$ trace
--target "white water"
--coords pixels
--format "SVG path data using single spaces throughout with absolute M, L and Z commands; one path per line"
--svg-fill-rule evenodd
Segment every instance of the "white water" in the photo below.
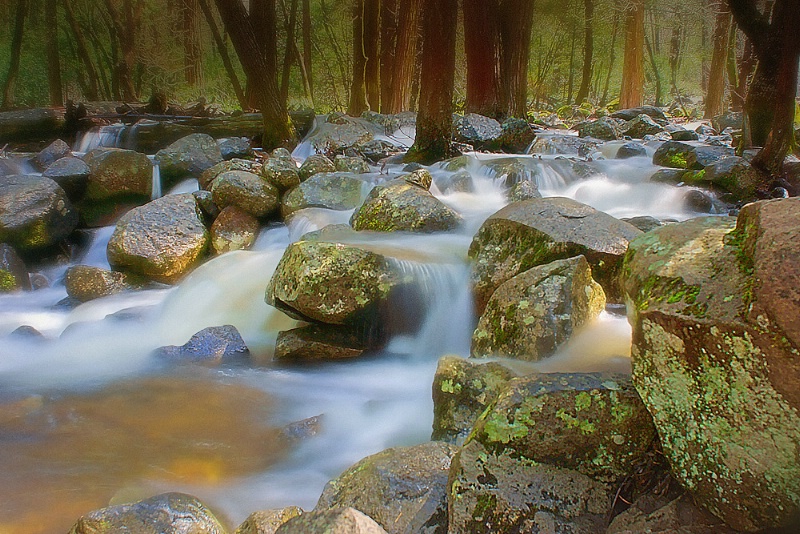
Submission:
M 176 475 L 163 477 L 134 473 L 106 483 L 105 499 L 141 498 L 157 491 L 189 491 L 210 504 L 235 526 L 254 510 L 290 505 L 312 508 L 325 483 L 355 461 L 388 447 L 422 442 L 429 438 L 432 419 L 431 383 L 438 358 L 450 353 L 468 356 L 473 318 L 467 252 L 472 237 L 485 219 L 506 204 L 504 185 L 493 178 L 486 163 L 498 157 L 476 154 L 468 166 L 476 191 L 438 196 L 465 217 L 464 227 L 454 233 L 430 235 L 347 233 L 342 238 L 396 258 L 396 268 L 415 277 L 425 297 L 418 312 L 424 316 L 419 332 L 394 338 L 382 355 L 360 361 L 301 367 L 276 367 L 269 362 L 277 333 L 298 324 L 264 303 L 264 290 L 285 248 L 304 234 L 331 224 L 347 223 L 351 213 L 314 208 L 296 213 L 286 225 L 274 225 L 262 232 L 253 251 L 232 252 L 207 262 L 174 288 L 152 290 L 100 299 L 69 310 L 55 306 L 66 294 L 59 280 L 65 265 L 47 271 L 53 287 L 33 292 L 0 296 L 0 336 L 24 324 L 35 327 L 47 337 L 42 341 L 6 337 L 0 347 L 0 409 L 3 399 L 45 398 L 45 405 L 65 395 L 90 393 L 131 378 L 141 380 L 164 370 L 149 354 L 161 345 L 184 343 L 192 334 L 207 326 L 234 324 L 253 352 L 256 366 L 209 371 L 204 379 L 262 391 L 274 406 L 264 424 L 277 427 L 321 414 L 320 432 L 286 449 L 283 459 L 259 471 L 225 476 L 205 473 L 186 479 Z M 683 219 L 691 215 L 682 209 L 682 190 L 647 181 L 656 169 L 647 158 L 595 161 L 596 175 L 582 180 L 571 171 L 571 162 L 553 157 L 517 156 L 546 196 L 568 196 L 619 217 L 642 215 Z M 624 317 L 605 314 L 554 355 L 530 368 L 545 371 L 627 370 L 630 330 Z M 112 229 L 101 229 L 80 263 L 108 268 L 104 250 Z M 0 507 L 0 532 L 35 532 L 36 527 L 10 527 L 21 509 Z M 77 468 L 42 459 L 36 464 L 51 482 Z M 26 439 L 52 441 L 53 457 L 58 457 L 61 446 L 51 427 L 37 428 Z M 16 494 L 49 492 L 39 484 L 15 488 Z M 74 510 L 54 520 L 62 531 L 74 518 Z M 231 436 L 229 455 L 236 455 L 237 436 Z M 187 406 L 185 418 L 202 417 Z M 11 465 L 0 465 L 0 472 L 14 470 Z M 447 173 L 434 166 L 434 177 Z M 193 182 L 178 189 L 197 188 Z M 122 318 L 108 317 L 124 311 Z M 177 377 L 190 373 L 179 369 Z

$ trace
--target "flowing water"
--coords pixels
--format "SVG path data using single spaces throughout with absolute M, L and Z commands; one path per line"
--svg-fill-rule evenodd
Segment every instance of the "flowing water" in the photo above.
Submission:
M 423 318 L 417 330 L 394 338 L 382 353 L 359 361 L 301 366 L 278 366 L 270 362 L 276 334 L 297 324 L 264 303 L 264 290 L 285 248 L 306 232 L 348 221 L 351 213 L 312 208 L 296 213 L 286 225 L 274 224 L 263 230 L 253 250 L 229 253 L 206 262 L 177 286 L 109 297 L 68 309 L 58 303 L 67 295 L 61 281 L 66 265 L 55 266 L 41 273 L 53 283 L 46 289 L 0 296 L 0 517 L 0 534 L 65 532 L 81 513 L 113 503 L 127 502 L 165 491 L 184 491 L 202 498 L 232 528 L 255 510 L 294 505 L 312 509 L 325 483 L 357 460 L 388 447 L 421 443 L 429 438 L 432 419 L 431 383 L 438 358 L 445 354 L 469 355 L 470 336 L 476 320 L 472 313 L 467 252 L 472 237 L 485 219 L 506 204 L 505 185 L 489 164 L 499 156 L 472 155 L 468 165 L 475 191 L 435 195 L 465 216 L 465 225 L 458 232 L 432 235 L 345 234 L 343 238 L 393 257 L 396 267 L 416 279 L 425 298 L 400 304 Z M 551 156 L 514 155 L 546 196 L 569 196 L 619 217 L 643 215 L 680 219 L 692 216 L 682 208 L 682 189 L 647 181 L 656 170 L 645 157 L 628 160 L 596 160 L 590 177 L 578 179 L 569 161 Z M 562 371 L 628 370 L 631 333 L 623 314 L 604 313 L 549 359 L 528 366 L 531 370 Z M 245 367 L 208 368 L 189 365 L 168 368 L 150 356 L 153 349 L 168 344 L 182 344 L 201 328 L 225 324 L 235 324 L 251 349 L 255 364 Z M 97 229 L 92 245 L 78 262 L 108 268 L 104 249 L 113 229 Z M 24 324 L 44 334 L 43 339 L 11 332 Z M 295 153 L 297 157 L 311 153 L 305 142 Z M 437 178 L 448 174 L 437 165 L 430 169 Z M 193 181 L 179 186 L 185 191 L 197 186 Z

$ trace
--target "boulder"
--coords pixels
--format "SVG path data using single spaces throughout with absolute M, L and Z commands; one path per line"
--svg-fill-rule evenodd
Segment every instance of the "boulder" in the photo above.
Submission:
M 462 170 L 451 174 L 437 174 L 433 180 L 441 193 L 448 194 L 462 192 L 470 193 L 474 192 L 475 188 L 472 176 L 467 170 Z
M 263 179 L 282 193 L 295 187 L 300 184 L 300 177 L 297 166 L 291 158 L 285 159 L 286 158 L 271 157 L 263 166 L 260 174 Z
M 472 357 L 493 357 L 498 356 L 531 361 L 536 361 L 551 355 L 568 340 L 576 329 L 596 318 L 605 307 L 605 296 L 602 289 L 592 278 L 592 270 L 583 255 L 527 269 L 502 284 L 492 294 L 473 334 L 471 351 Z
M 695 141 L 699 140 L 699 136 L 697 132 L 683 128 L 679 128 L 670 131 L 670 135 L 673 141 Z
M 532 169 L 528 167 L 521 161 L 517 159 L 501 159 L 488 162 L 483 166 L 483 172 L 490 176 L 495 182 L 499 182 L 509 188 L 518 183 L 524 181 L 530 181 L 533 173 Z
M 530 180 L 526 180 L 515 183 L 508 191 L 507 196 L 510 203 L 523 201 L 538 198 L 542 198 L 542 195 L 534 181 Z
M 21 289 L 30 290 L 31 288 L 30 278 L 25 263 L 11 246 L 5 243 L 0 243 L 0 293 L 10 292 Z
M 684 195 L 683 202 L 684 208 L 695 213 L 708 214 L 714 212 L 714 204 L 713 200 L 709 195 L 702 191 L 697 189 L 687 189 Z
M 748 161 L 741 157 L 733 156 L 721 159 L 706 167 L 704 174 L 696 173 L 691 181 L 709 183 L 729 194 L 731 200 L 741 202 L 748 202 L 756 199 L 756 193 L 764 180 L 758 171 L 752 167 Z
M 313 324 L 278 333 L 273 360 L 284 362 L 334 361 L 361 357 L 365 352 L 376 347 L 354 329 L 348 327 Z
M 667 141 L 657 149 L 653 157 L 653 164 L 678 169 L 684 169 L 701 170 L 719 160 L 734 155 L 733 149 L 729 147 L 708 145 L 697 142 Z
M 221 254 L 235 250 L 249 249 L 255 242 L 259 232 L 260 224 L 258 219 L 236 206 L 231 205 L 224 208 L 215 219 L 210 229 L 211 245 L 215 253 Z
M 432 440 L 443 441 L 460 445 L 465 441 L 478 418 L 488 406 L 492 404 L 511 379 L 518 377 L 519 373 L 499 362 L 482 362 L 466 359 L 456 356 L 445 356 L 439 360 L 432 387 L 434 407 L 434 415 Z
M 618 150 L 615 157 L 617 159 L 626 159 L 634 157 L 646 156 L 646 150 L 645 146 L 640 143 L 636 142 L 629 142 L 622 145 Z
M 605 534 L 638 534 L 642 533 L 661 534 L 734 534 L 738 532 L 728 527 L 720 520 L 694 504 L 688 495 L 684 495 L 652 511 L 639 505 L 638 501 L 628 509 L 616 516 L 609 526 Z
M 495 289 L 518 274 L 535 266 L 579 255 L 585 256 L 592 268 L 593 276 L 602 287 L 611 302 L 619 302 L 618 274 L 629 241 L 641 233 L 637 228 L 571 199 L 557 198 L 533 199 L 508 205 L 487 219 L 473 240 L 468 255 L 473 261 L 472 277 L 477 311 L 482 312 Z
M 654 217 L 650 216 L 639 216 L 631 218 L 625 218 L 621 220 L 627 222 L 637 228 L 643 232 L 647 232 L 663 225 L 663 223 L 658 219 Z
M 226 138 L 218 139 L 217 142 L 223 160 L 242 159 L 251 159 L 255 157 L 255 153 L 251 147 L 250 140 L 246 137 L 228 137 Z
M 139 274 L 158 281 L 171 283 L 185 275 L 202 261 L 209 244 L 209 234 L 203 223 L 203 217 L 196 200 L 192 194 L 180 194 L 160 198 L 130 211 L 119 220 L 107 246 L 107 253 L 110 266 L 115 269 Z
M 43 172 L 42 176 L 49 178 L 56 182 L 65 192 L 70 200 L 73 202 L 80 200 L 86 192 L 91 172 L 90 168 L 84 161 L 79 158 L 68 156 L 59 159 L 54 162 Z
M 37 251 L 55 244 L 71 234 L 78 224 L 78 215 L 63 189 L 51 179 L 32 175 L 13 175 L 0 177 L 0 242 L 4 242 L 12 246 L 23 256 L 27 253 Z
M 40 141 L 44 139 L 50 139 L 61 134 L 65 124 L 64 109 L 42 108 L 20 110 L 0 112 L 0 143 L 19 142 L 31 140 Z
M 70 534 L 111 534 L 125 532 L 140 534 L 183 534 L 187 533 L 208 534 L 224 534 L 225 530 L 211 511 L 195 497 L 180 493 L 165 493 L 131 504 L 112 506 L 94 511 L 81 517 L 70 529 Z
M 650 178 L 650 181 L 658 183 L 665 183 L 675 185 L 684 181 L 684 177 L 687 173 L 687 171 L 683 169 L 678 169 L 667 168 L 656 171 Z
M 353 209 L 360 205 L 364 197 L 363 191 L 365 184 L 363 180 L 350 173 L 331 173 L 323 172 L 312 176 L 285 194 L 281 201 L 281 215 L 285 218 L 297 211 L 307 208 L 316 207 L 342 211 Z
M 655 420 L 664 452 L 678 481 L 691 492 L 697 502 L 733 527 L 749 531 L 781 526 L 800 513 L 800 368 L 798 347 L 800 343 L 800 289 L 782 281 L 794 279 L 797 263 L 790 258 L 800 257 L 800 227 L 797 223 L 800 200 L 793 198 L 752 203 L 742 208 L 737 222 L 728 217 L 700 218 L 661 227 L 632 241 L 623 276 L 629 319 L 633 328 L 632 362 L 634 383 Z
M 34 160 L 39 169 L 43 171 L 47 169 L 51 164 L 60 159 L 72 155 L 71 147 L 61 139 L 57 139 L 37 154 Z
M 402 179 L 408 183 L 419 187 L 427 191 L 429 190 L 433 182 L 433 178 L 429 171 L 425 169 L 416 169 L 407 174 L 402 176 Z
M 295 506 L 291 506 L 280 509 L 259 511 L 251 513 L 247 518 L 236 530 L 234 534 L 275 534 L 278 528 L 289 520 L 302 514 L 303 510 Z
M 204 190 L 197 190 L 192 193 L 196 200 L 200 209 L 204 215 L 207 224 L 214 221 L 219 215 L 221 210 L 219 208 L 213 201 L 213 196 L 210 191 Z
M 338 114 L 335 119 L 329 116 L 328 121 L 319 125 L 305 140 L 311 145 L 314 152 L 326 155 L 330 158 L 345 153 L 347 149 L 356 148 L 373 140 L 374 136 L 373 131 L 361 122 Z M 332 120 L 337 122 L 330 122 Z
M 574 129 L 578 131 L 578 135 L 582 138 L 591 138 L 605 141 L 619 139 L 622 135 L 622 126 L 625 122 L 608 117 L 602 117 L 594 121 L 588 121 L 577 124 Z
M 399 178 L 373 188 L 362 205 L 354 213 L 350 222 L 354 229 L 388 232 L 402 231 L 428 233 L 455 230 L 462 222 L 461 216 L 424 189 Z
M 351 156 L 337 155 L 334 160 L 334 165 L 337 172 L 344 172 L 356 174 L 365 174 L 371 172 L 368 163 L 363 158 L 356 156 Z
M 129 150 L 109 148 L 99 148 L 89 152 L 83 157 L 90 170 L 90 175 L 85 197 L 89 201 L 101 201 L 116 198 L 131 199 L 143 203 L 150 199 L 152 193 L 153 171 L 153 166 L 149 159 L 143 154 Z
M 711 122 L 712 126 L 718 133 L 728 128 L 737 129 L 743 129 L 743 113 L 740 112 L 729 111 L 721 115 L 714 117 Z
M 84 265 L 76 265 L 67 269 L 64 278 L 64 283 L 68 296 L 80 302 L 85 302 L 110 295 L 142 288 L 144 280 L 137 276 L 120 272 L 116 272 L 96 267 Z
M 313 533 L 336 534 L 388 534 L 381 526 L 369 517 L 354 508 L 339 508 L 330 510 L 307 512 L 288 521 L 278 528 L 275 534 L 308 534 Z
M 535 132 L 529 123 L 524 119 L 509 117 L 501 124 L 501 133 L 497 141 L 503 151 L 510 153 L 519 154 L 525 153 L 535 138 Z
M 279 206 L 280 196 L 278 189 L 253 173 L 242 171 L 227 171 L 217 176 L 211 184 L 212 199 L 221 210 L 228 206 L 235 206 L 257 218 L 266 218 L 274 214 Z
M 326 173 L 335 172 L 336 170 L 334 163 L 329 158 L 322 154 L 313 154 L 304 161 L 299 169 L 299 174 L 301 182 L 307 180 L 314 175 L 325 172 Z
M 231 325 L 207 327 L 193 335 L 188 342 L 181 346 L 163 346 L 153 352 L 156 357 L 175 362 L 180 361 L 186 361 L 209 364 L 221 364 L 242 363 L 249 360 L 250 351 L 237 329 Z
M 314 511 L 320 511 L 346 507 L 351 507 L 362 511 L 377 522 L 390 534 L 401 534 L 409 532 L 447 532 L 447 504 L 446 493 L 451 459 L 456 451 L 456 447 L 440 442 L 428 442 L 417 446 L 388 449 L 363 459 L 326 485 Z
M 612 118 L 628 121 L 632 120 L 641 115 L 644 114 L 657 121 L 666 121 L 667 118 L 663 111 L 659 108 L 654 106 L 642 106 L 635 108 L 630 108 L 616 111 L 611 114 Z
M 470 113 L 463 116 L 454 115 L 453 128 L 453 139 L 457 142 L 471 145 L 477 150 L 493 150 L 499 148 L 499 138 L 503 132 L 501 125 L 497 120 L 474 113 Z
M 665 131 L 665 128 L 656 122 L 649 116 L 646 114 L 641 114 L 628 121 L 626 134 L 632 138 L 637 139 L 644 139 L 645 136 L 650 135 L 654 135 Z
M 209 189 L 215 178 L 224 172 L 233 171 L 243 171 L 255 174 L 260 174 L 262 165 L 257 162 L 249 160 L 237 158 L 221 162 L 203 171 L 198 179 L 199 186 L 203 189 Z
M 559 134 L 551 135 L 538 135 L 528 151 L 531 154 L 562 155 L 577 155 L 584 157 L 597 149 L 604 141 L 599 139 L 586 137 L 578 137 L 573 135 Z
M 207 134 L 195 133 L 179 139 L 156 153 L 155 160 L 160 166 L 161 176 L 167 188 L 178 181 L 189 176 L 199 177 L 203 171 L 212 167 L 223 160 L 220 148 L 214 138 Z

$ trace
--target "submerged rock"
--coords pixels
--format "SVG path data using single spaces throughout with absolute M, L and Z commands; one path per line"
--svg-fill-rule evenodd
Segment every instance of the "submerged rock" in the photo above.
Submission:
M 534 181 L 530 180 L 523 180 L 512 185 L 507 194 L 509 202 L 518 202 L 531 199 L 542 198 L 542 195 Z
M 600 139 L 559 134 L 557 135 L 539 135 L 529 149 L 529 153 L 534 154 L 565 155 L 578 155 L 584 157 L 595 150 L 605 142 Z
M 456 447 L 440 442 L 428 442 L 417 446 L 388 449 L 363 459 L 326 485 L 314 511 L 319 511 L 347 507 L 358 509 L 372 518 L 390 534 L 401 534 L 411 532 L 427 532 L 443 534 L 447 532 L 447 505 L 446 492 L 451 459 L 456 451 Z
M 160 165 L 161 175 L 166 184 L 172 184 L 188 176 L 199 177 L 203 171 L 212 167 L 223 160 L 220 148 L 214 138 L 207 134 L 198 133 L 189 135 L 178 140 L 156 153 L 155 160 Z
M 278 528 L 289 520 L 302 514 L 303 510 L 295 506 L 292 506 L 280 509 L 260 511 L 252 513 L 248 517 L 236 530 L 234 534 L 275 534 Z
M 307 534 L 314 533 L 337 534 L 387 534 L 385 530 L 375 521 L 361 512 L 353 508 L 336 508 L 330 510 L 307 512 L 288 521 L 277 530 L 275 534 Z
M 448 194 L 460 192 L 472 193 L 475 189 L 474 182 L 471 174 L 467 170 L 463 170 L 450 174 L 445 175 L 439 174 L 433 178 L 434 182 L 439 190 L 444 194 Z
M 96 267 L 84 265 L 77 265 L 69 268 L 66 272 L 64 278 L 64 283 L 68 296 L 80 302 L 85 302 L 117 293 L 139 289 L 145 284 L 145 280 L 138 276 L 120 272 L 116 272 Z
M 249 359 L 250 351 L 236 328 L 230 324 L 225 326 L 208 327 L 194 334 L 187 343 L 181 346 L 167 346 L 161 347 L 154 352 L 155 356 L 172 361 L 186 361 L 215 364 L 241 363 Z

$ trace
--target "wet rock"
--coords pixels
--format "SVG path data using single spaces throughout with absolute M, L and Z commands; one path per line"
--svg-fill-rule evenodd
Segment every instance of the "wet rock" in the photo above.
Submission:
M 236 530 L 234 534 L 275 534 L 278 528 L 289 520 L 302 514 L 303 510 L 295 506 L 291 506 L 281 509 L 260 511 L 252 513 Z
M 0 293 L 10 292 L 21 289 L 30 290 L 31 288 L 30 278 L 25 263 L 11 246 L 5 243 L 0 243 Z
M 594 121 L 588 121 L 580 123 L 573 128 L 578 131 L 578 135 L 582 138 L 592 138 L 607 141 L 621 138 L 622 134 L 622 127 L 623 121 L 609 117 L 602 117 Z
M 654 164 L 672 168 L 683 169 L 701 170 L 721 159 L 734 155 L 733 149 L 726 146 L 712 146 L 695 142 L 667 141 L 656 150 L 653 159 Z
M 500 182 L 509 188 L 518 183 L 524 181 L 530 181 L 532 178 L 532 169 L 526 166 L 522 161 L 515 159 L 502 159 L 488 162 L 484 166 L 485 172 L 492 177 L 495 182 Z
M 618 274 L 629 241 L 641 233 L 638 229 L 604 213 L 568 198 L 546 198 L 529 200 L 510 204 L 487 219 L 473 240 L 468 255 L 474 261 L 472 278 L 477 311 L 482 312 L 491 295 L 500 284 L 535 266 L 579 255 L 585 256 L 592 268 L 594 278 L 603 288 L 610 303 L 619 300 Z
M 701 508 L 697 507 L 688 496 L 682 496 L 655 510 L 649 510 L 640 506 L 638 501 L 629 509 L 616 516 L 608 528 L 605 534 L 637 534 L 646 532 L 656 534 L 734 534 L 738 532 L 728 527 L 720 520 Z
M 198 183 L 202 189 L 209 189 L 214 180 L 222 173 L 230 171 L 242 171 L 249 172 L 253 174 L 260 174 L 262 165 L 254 161 L 243 159 L 234 159 L 221 162 L 203 171 L 198 179 Z
M 472 357 L 488 357 L 499 356 L 522 360 L 537 361 L 552 354 L 557 348 L 568 340 L 576 329 L 597 317 L 605 307 L 605 297 L 602 289 L 592 278 L 592 271 L 584 256 L 577 256 L 528 269 L 500 285 L 492 294 L 473 334 L 471 351 Z
M 695 130 L 696 133 L 702 136 L 713 136 L 717 135 L 718 131 L 712 127 L 706 124 L 700 124 Z
M 250 351 L 237 329 L 232 324 L 206 328 L 193 335 L 186 344 L 179 346 L 162 346 L 153 353 L 157 357 L 172 361 L 186 361 L 210 364 L 219 364 L 242 363 L 249 359 Z
M 618 150 L 616 155 L 616 159 L 626 159 L 634 157 L 646 156 L 646 148 L 641 143 L 635 142 L 629 142 L 622 145 Z
M 462 445 L 478 418 L 497 397 L 511 379 L 520 376 L 517 372 L 499 362 L 480 362 L 455 356 L 445 356 L 439 360 L 433 383 L 434 420 L 431 440 L 442 441 Z
M 165 493 L 131 504 L 125 504 L 101 509 L 82 516 L 70 530 L 70 534 L 110 534 L 122 532 L 141 534 L 183 534 L 188 532 L 201 534 L 224 534 L 225 530 L 210 510 L 195 497 L 180 493 Z
M 305 160 L 299 169 L 299 174 L 301 182 L 307 180 L 314 175 L 325 172 L 326 173 L 335 172 L 336 170 L 334 163 L 323 154 L 313 154 Z
M 671 140 L 678 141 L 695 141 L 699 140 L 699 136 L 697 132 L 682 128 L 670 131 Z
M 714 209 L 713 199 L 708 195 L 702 191 L 695 189 L 688 189 L 685 194 L 683 200 L 685 208 L 693 212 L 706 214 L 713 213 Z
M 724 158 L 706 167 L 704 174 L 699 177 L 699 181 L 710 183 L 733 196 L 732 201 L 747 202 L 755 200 L 757 190 L 764 180 L 759 173 L 744 158 L 733 156 Z M 698 176 L 695 174 L 694 181 L 698 182 Z
M 266 302 L 295 318 L 333 324 L 360 326 L 370 326 L 380 319 L 380 309 L 386 302 L 393 288 L 400 283 L 387 258 L 381 255 L 355 246 L 317 241 L 300 241 L 288 246 L 266 290 Z
M 781 526 L 800 511 L 800 422 L 798 418 L 800 371 L 796 363 L 800 341 L 799 288 L 776 281 L 793 279 L 796 263 L 788 260 L 799 255 L 798 198 L 751 203 L 742 209 L 735 227 L 732 217 L 697 218 L 657 229 L 631 242 L 623 280 L 633 332 L 632 362 L 634 383 L 653 416 L 665 454 L 678 481 L 691 492 L 697 502 L 733 527 L 749 530 Z
M 470 158 L 467 156 L 461 155 L 443 161 L 438 164 L 443 169 L 449 172 L 457 172 L 466 169 L 470 162 Z
M 167 187 L 188 176 L 199 177 L 203 171 L 212 167 L 223 160 L 220 148 L 212 137 L 206 134 L 196 133 L 182 138 L 156 153 L 155 160 L 160 166 L 161 176 Z
M 354 229 L 388 232 L 401 231 L 428 233 L 454 230 L 462 223 L 461 216 L 424 189 L 399 179 L 374 187 L 364 202 L 354 213 L 350 222 Z
M 684 181 L 684 177 L 687 171 L 682 169 L 672 169 L 669 168 L 665 169 L 660 169 L 650 177 L 650 181 L 658 183 L 664 183 L 676 185 Z
M 31 175 L 12 175 L 0 177 L 0 241 L 10 245 L 23 256 L 27 253 L 43 249 L 59 242 L 73 232 L 78 223 L 78 215 L 63 190 L 52 179 Z
M 319 125 L 315 132 L 305 140 L 311 144 L 314 151 L 332 158 L 345 153 L 347 149 L 356 148 L 373 140 L 375 134 L 361 122 L 338 114 L 335 123 L 331 123 L 331 115 L 326 123 Z
M 109 262 L 112 269 L 136 273 L 155 280 L 168 283 L 176 281 L 196 266 L 203 259 L 209 244 L 209 234 L 203 223 L 203 217 L 195 199 L 191 194 L 180 194 L 160 198 L 130 211 L 120 219 L 108 243 L 107 252 Z
M 288 521 L 277 530 L 275 534 L 307 534 L 311 533 L 340 534 L 386 534 L 385 530 L 372 519 L 354 508 L 339 508 L 330 510 L 307 512 Z
M 422 169 L 417 169 L 401 177 L 408 183 L 417 186 L 427 191 L 429 190 L 433 182 L 433 178 L 429 171 Z
M 257 218 L 266 218 L 274 214 L 279 207 L 280 197 L 279 191 L 272 185 L 253 173 L 242 171 L 227 171 L 217 176 L 211 184 L 212 199 L 216 205 L 222 209 L 228 206 L 235 206 Z
M 54 135 L 59 135 L 64 127 L 65 121 L 63 110 L 48 108 L 34 108 L 21 110 L 0 112 L 0 143 L 15 142 L 30 140 L 40 141 L 48 138 L 52 139 Z
M 287 331 L 279 332 L 275 347 L 274 360 L 282 362 L 297 362 L 330 361 L 358 358 L 379 344 L 370 344 L 355 330 L 347 327 L 323 325 L 310 325 Z
M 579 155 L 583 156 L 587 155 L 605 142 L 599 139 L 584 137 L 577 137 L 573 135 L 562 135 L 539 135 L 529 149 L 529 153 L 534 154 L 561 155 Z
M 469 193 L 474 192 L 475 188 L 472 176 L 467 170 L 462 170 L 451 174 L 444 175 L 442 174 L 437 174 L 434 181 L 441 193 L 446 194 L 461 192 Z
M 381 139 L 377 139 L 359 145 L 358 151 L 367 161 L 373 165 L 381 165 L 382 162 L 392 157 L 398 157 L 402 158 L 406 151 L 406 147 L 395 145 L 387 141 Z
M 281 429 L 280 433 L 283 438 L 291 442 L 299 442 L 314 437 L 322 430 L 322 426 L 324 422 L 324 415 L 318 415 L 288 424 Z
M 542 196 L 536 184 L 531 180 L 524 180 L 514 184 L 509 190 L 507 195 L 509 202 L 518 202 L 531 199 L 542 198 Z
M 646 114 L 641 114 L 628 121 L 628 126 L 626 132 L 627 135 L 635 139 L 642 139 L 648 135 L 654 135 L 665 131 L 665 128 L 656 122 Z
M 203 190 L 199 190 L 192 193 L 196 200 L 200 209 L 205 216 L 207 222 L 212 222 L 220 215 L 220 209 L 214 202 L 212 193 L 209 191 Z
M 68 156 L 59 159 L 51 164 L 41 175 L 56 182 L 65 192 L 70 200 L 74 202 L 82 198 L 87 188 L 91 171 L 89 167 L 84 161 L 79 158 Z
M 654 106 L 641 106 L 641 107 L 619 110 L 611 114 L 612 118 L 630 121 L 643 114 L 648 116 L 657 121 L 666 121 L 667 118 L 663 111 L 659 108 Z
M 643 232 L 647 232 L 663 225 L 661 221 L 651 216 L 639 216 L 637 217 L 621 219 L 628 223 L 637 228 Z
M 251 147 L 250 140 L 246 137 L 230 137 L 228 138 L 217 139 L 217 143 L 223 160 L 242 159 L 251 159 L 255 157 L 255 153 Z
M 453 127 L 454 141 L 471 145 L 477 150 L 492 150 L 499 147 L 499 138 L 502 133 L 502 128 L 500 124 L 497 120 L 474 113 L 470 113 L 463 116 L 454 115 Z
M 51 164 L 60 159 L 72 155 L 71 147 L 67 143 L 60 139 L 57 139 L 37 154 L 34 160 L 39 169 L 43 171 L 47 169 Z
M 275 187 L 281 193 L 293 188 L 300 184 L 301 179 L 296 165 L 293 159 L 280 158 L 274 157 L 268 160 L 263 166 L 260 174 L 263 179 Z
M 370 110 L 366 110 L 361 114 L 361 118 L 367 121 L 383 128 L 386 133 L 390 134 L 400 128 L 400 122 L 395 115 L 378 113 Z
M 743 129 L 743 113 L 739 112 L 729 111 L 721 115 L 714 117 L 711 122 L 712 126 L 717 132 L 721 132 L 728 128 L 737 129 Z
M 226 206 L 219 214 L 210 228 L 210 236 L 212 248 L 218 255 L 235 250 L 249 249 L 255 242 L 259 232 L 260 224 L 256 218 L 236 206 Z
M 132 198 L 136 201 L 143 203 L 150 199 L 152 191 L 152 184 L 153 166 L 149 159 L 143 154 L 129 150 L 102 148 L 91 151 L 84 156 L 84 160 L 89 167 L 91 171 L 85 197 L 89 201 L 100 201 L 115 198 Z
M 356 174 L 365 174 L 371 172 L 368 163 L 363 158 L 356 156 L 351 156 L 337 155 L 334 161 L 334 165 L 337 172 L 344 172 Z
M 451 459 L 456 451 L 456 447 L 440 442 L 428 442 L 417 446 L 388 449 L 364 459 L 327 484 L 314 511 L 351 507 L 362 511 L 377 522 L 390 534 L 412 532 L 434 532 L 443 534 L 447 532 L 447 505 L 446 492 Z
M 85 302 L 118 293 L 142 288 L 145 282 L 141 277 L 124 273 L 111 271 L 96 267 L 84 265 L 77 265 L 69 268 L 65 273 L 64 282 L 68 296 L 80 302 Z
M 281 215 L 285 218 L 295 212 L 305 208 L 316 207 L 342 211 L 353 209 L 360 205 L 364 197 L 365 182 L 351 173 L 319 173 L 312 176 L 284 195 L 281 201 Z
M 535 138 L 535 132 L 527 121 L 519 118 L 509 117 L 502 123 L 500 136 L 497 141 L 503 151 L 510 153 L 520 154 L 525 153 Z

